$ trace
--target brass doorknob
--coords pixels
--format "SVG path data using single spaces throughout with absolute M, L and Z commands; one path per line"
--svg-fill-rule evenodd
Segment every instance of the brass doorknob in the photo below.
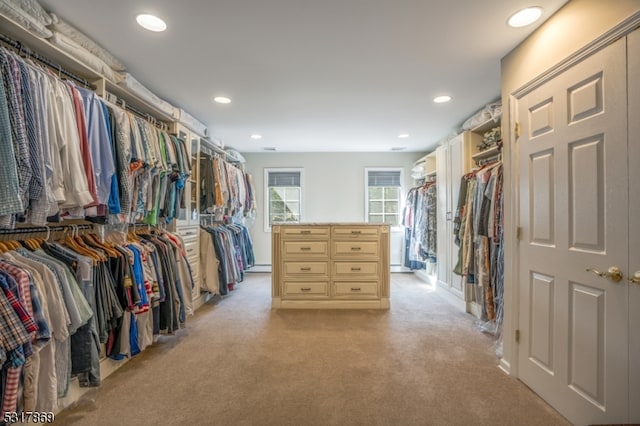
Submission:
M 633 276 L 628 278 L 628 282 L 629 281 L 633 283 L 640 284 L 640 271 L 636 271 L 633 275 Z
M 601 277 L 605 277 L 610 279 L 615 282 L 620 282 L 623 278 L 623 276 L 619 267 L 615 266 L 611 266 L 606 272 L 600 272 L 594 268 L 590 268 L 586 269 L 586 271 L 595 273 Z

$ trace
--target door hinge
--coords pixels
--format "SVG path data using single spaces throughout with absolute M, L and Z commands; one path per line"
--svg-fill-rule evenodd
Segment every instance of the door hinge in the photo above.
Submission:
M 516 234 L 516 236 L 517 240 L 521 240 L 522 238 L 522 227 L 517 227 Z
M 516 139 L 516 140 L 520 138 L 521 132 L 520 122 L 516 122 L 514 127 L 514 131 Z
M 520 341 L 520 331 L 518 328 L 515 332 L 515 339 L 516 343 L 519 343 Z

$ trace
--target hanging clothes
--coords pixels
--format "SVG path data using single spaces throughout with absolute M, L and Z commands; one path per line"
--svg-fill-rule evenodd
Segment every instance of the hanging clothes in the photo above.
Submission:
M 191 172 L 191 163 L 185 143 L 154 126 L 146 120 L 101 99 L 93 92 L 61 79 L 52 73 L 0 46 L 0 116 L 3 157 L 6 163 L 0 176 L 0 194 L 4 202 L 0 209 L 0 227 L 13 228 L 16 222 L 26 222 L 38 225 L 63 218 L 78 218 L 113 215 L 120 215 L 117 221 L 132 223 L 143 221 L 150 224 L 169 223 L 185 203 L 184 184 Z
M 504 267 L 503 226 L 504 221 L 503 208 L 503 162 L 494 162 L 464 176 L 461 181 L 460 192 L 455 218 L 454 236 L 459 248 L 458 261 L 454 269 L 455 273 L 463 276 L 463 283 L 472 286 L 476 295 L 476 300 L 482 307 L 481 319 L 495 323 L 498 327 L 502 324 L 503 314 Z
M 185 325 L 187 315 L 192 314 L 191 291 L 194 285 L 185 255 L 184 246 L 178 236 L 165 231 L 155 230 L 130 234 L 125 243 L 101 242 L 95 235 L 69 236 L 55 242 L 29 241 L 21 244 L 4 242 L 0 243 L 0 398 L 1 411 L 56 411 L 58 398 L 65 396 L 72 376 L 77 376 L 80 386 L 100 386 L 100 351 L 104 343 L 107 356 L 116 359 L 133 356 L 152 344 L 154 335 L 174 333 Z
M 435 182 L 427 182 L 420 186 L 410 189 L 407 195 L 403 215 L 403 224 L 405 227 L 405 266 L 413 270 L 421 269 L 425 269 L 427 263 L 435 264 L 437 260 L 436 222 L 437 214 L 437 194 Z
M 213 293 L 224 295 L 233 290 L 235 284 L 244 281 L 244 271 L 255 265 L 252 241 L 248 230 L 245 226 L 237 224 L 218 224 L 207 226 L 201 226 L 201 230 L 210 235 L 201 241 L 201 250 L 206 252 L 207 259 L 212 259 L 214 255 L 218 266 L 217 271 L 218 279 L 210 279 L 210 266 L 205 277 L 205 289 L 213 288 L 217 280 L 219 288 Z

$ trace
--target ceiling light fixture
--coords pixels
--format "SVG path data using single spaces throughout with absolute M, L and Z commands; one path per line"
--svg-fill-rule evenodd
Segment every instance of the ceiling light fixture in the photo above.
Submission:
M 157 32 L 161 32 L 166 30 L 167 26 L 165 22 L 157 16 L 149 14 L 138 14 L 136 18 L 137 23 L 142 27 L 150 31 Z
M 445 95 L 441 95 L 443 96 L 438 96 L 433 99 L 433 102 L 436 103 L 445 103 L 451 101 L 451 96 Z
M 258 134 L 253 134 L 249 137 L 251 137 L 251 139 L 262 139 L 262 135 Z
M 408 138 L 409 136 L 409 134 L 400 134 L 399 133 L 398 138 Z
M 231 103 L 231 99 L 227 97 L 221 96 L 217 96 L 213 98 L 213 100 L 214 102 L 222 104 L 227 104 Z
M 515 13 L 510 17 L 508 21 L 508 25 L 514 28 L 518 28 L 526 26 L 531 24 L 536 21 L 541 17 L 542 13 L 542 8 L 536 6 L 534 7 L 529 7 L 521 10 Z

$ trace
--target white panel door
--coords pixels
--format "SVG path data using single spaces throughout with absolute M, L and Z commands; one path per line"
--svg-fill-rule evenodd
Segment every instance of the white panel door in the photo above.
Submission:
M 623 423 L 628 419 L 629 361 L 628 342 L 629 322 L 629 284 L 626 279 L 629 261 L 628 158 L 627 133 L 626 40 L 621 39 L 518 99 L 518 121 L 521 125 L 521 135 L 517 145 L 520 151 L 520 224 L 522 232 L 518 256 L 520 260 L 519 280 L 520 292 L 519 326 L 521 333 L 519 352 L 519 377 L 574 424 Z M 625 273 L 625 279 L 618 282 L 586 270 L 606 271 L 615 265 Z
M 629 235 L 630 239 L 629 266 L 627 277 L 633 278 L 635 274 L 640 273 L 640 132 L 640 31 L 637 30 L 628 37 L 628 44 L 629 120 L 629 178 L 630 224 Z M 630 416 L 629 423 L 640 423 L 640 284 L 627 281 L 629 285 L 629 313 L 630 317 L 629 336 L 629 373 L 630 385 L 629 394 Z

